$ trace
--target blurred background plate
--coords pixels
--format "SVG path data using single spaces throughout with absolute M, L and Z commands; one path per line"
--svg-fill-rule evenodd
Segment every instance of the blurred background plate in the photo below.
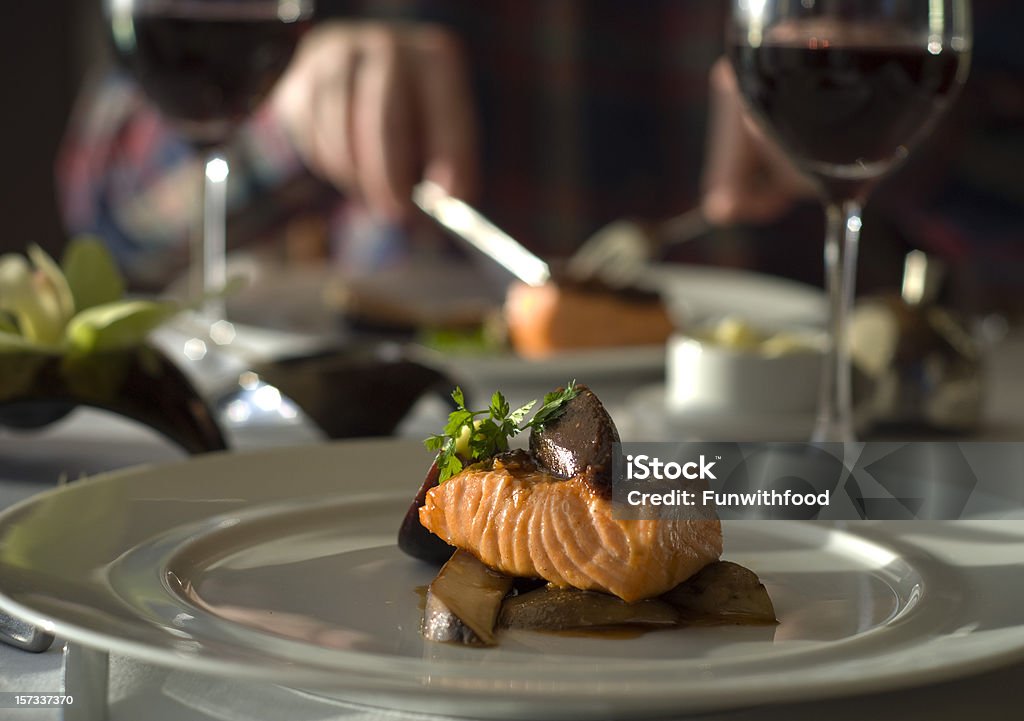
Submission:
M 386 328 L 407 329 L 473 325 L 501 308 L 509 275 L 465 262 L 436 259 L 351 277 L 319 267 L 270 270 L 260 264 L 242 259 L 234 268 L 251 279 L 248 287 L 229 299 L 229 309 L 233 319 L 251 324 L 302 330 L 314 327 L 322 332 L 332 332 L 355 316 Z M 650 264 L 641 279 L 640 285 L 661 292 L 677 325 L 735 315 L 764 328 L 800 326 L 823 327 L 826 314 L 826 300 L 821 289 L 780 277 L 736 269 L 682 264 Z
M 826 299 L 822 289 L 779 277 L 735 269 L 689 265 L 658 264 L 649 267 L 645 283 L 662 291 L 677 324 L 698 323 L 718 320 L 727 316 L 735 316 L 755 326 L 770 330 L 797 327 L 824 327 L 827 311 Z
M 422 364 L 441 370 L 464 388 L 477 405 L 499 388 L 515 403 L 523 403 L 573 379 L 589 384 L 607 405 L 621 405 L 631 392 L 665 379 L 665 345 L 570 351 L 539 359 L 523 359 L 503 346 L 432 345 L 432 332 L 440 328 L 470 329 L 499 318 L 507 275 L 469 263 L 436 259 L 355 277 L 315 268 L 269 273 L 255 265 L 241 267 L 254 281 L 229 301 L 230 314 L 239 321 L 303 330 L 344 341 L 365 337 L 384 337 L 420 347 L 411 351 Z M 649 266 L 640 284 L 663 294 L 673 321 L 682 329 L 734 316 L 764 329 L 823 326 L 826 302 L 820 289 L 772 276 L 739 270 L 690 265 L 659 264 Z

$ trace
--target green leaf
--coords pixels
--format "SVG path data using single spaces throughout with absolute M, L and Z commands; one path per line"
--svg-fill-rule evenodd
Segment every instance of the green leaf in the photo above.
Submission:
M 97 238 L 85 236 L 72 240 L 66 248 L 61 264 L 78 312 L 119 300 L 123 297 L 125 290 L 124 280 L 111 254 L 103 242 Z
M 428 450 L 438 451 L 436 459 L 439 471 L 439 483 L 447 480 L 461 471 L 464 465 L 455 450 L 456 442 L 453 438 L 441 435 L 435 435 L 427 438 L 424 443 Z
M 489 409 L 490 415 L 497 420 L 502 420 L 507 417 L 510 407 L 508 402 L 500 391 L 496 391 L 492 397 Z
M 463 392 L 461 388 L 457 386 L 453 391 L 451 395 L 452 399 L 456 404 L 459 409 L 465 410 L 465 401 Z
M 530 411 L 536 404 L 536 400 L 532 400 L 508 415 L 508 421 L 517 427 L 520 425 Z
M 527 425 L 532 428 L 539 429 L 546 423 L 554 420 L 564 412 L 565 404 L 577 396 L 579 392 L 574 379 L 568 383 L 566 387 L 545 395 L 542 407 Z
M 91 308 L 76 315 L 68 325 L 66 338 L 73 350 L 84 353 L 121 349 L 141 344 L 149 332 L 175 314 L 179 308 L 175 302 L 136 300 L 109 303 Z
M 443 435 L 458 438 L 464 427 L 472 425 L 474 418 L 474 414 L 467 410 L 455 410 L 449 416 L 448 421 L 443 430 Z
M 424 444 L 427 450 L 432 451 L 440 451 L 445 443 L 445 437 L 442 435 L 433 435 L 424 440 Z
M 482 460 L 508 449 L 507 436 L 501 432 L 500 426 L 491 419 L 483 419 L 472 434 L 469 443 L 471 460 Z
M 463 465 L 460 459 L 453 453 L 449 454 L 443 454 L 438 458 L 439 476 L 439 483 L 442 483 L 461 472 L 463 469 Z

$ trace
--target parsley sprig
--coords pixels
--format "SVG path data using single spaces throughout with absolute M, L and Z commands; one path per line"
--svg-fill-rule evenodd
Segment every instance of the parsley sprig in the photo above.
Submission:
M 541 429 L 544 424 L 557 418 L 564 410 L 565 404 L 580 393 L 574 380 L 563 388 L 545 395 L 540 408 L 529 422 L 524 420 L 536 404 L 536 399 L 514 410 L 499 390 L 492 395 L 489 407 L 485 410 L 473 411 L 466 408 L 464 394 L 458 386 L 451 395 L 457 409 L 450 414 L 442 433 L 428 437 L 424 442 L 427 449 L 438 453 L 439 482 L 443 482 L 460 472 L 465 464 L 489 458 L 508 449 L 510 439 L 528 429 Z

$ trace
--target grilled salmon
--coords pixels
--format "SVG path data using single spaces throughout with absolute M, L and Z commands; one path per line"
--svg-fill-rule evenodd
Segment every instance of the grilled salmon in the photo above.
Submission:
M 527 454 L 512 452 L 479 467 L 470 467 L 428 491 L 418 514 L 422 525 L 451 545 L 469 551 L 487 565 L 510 576 L 541 578 L 556 586 L 608 592 L 630 602 L 660 595 L 719 558 L 723 546 L 719 520 L 614 519 L 607 489 L 595 484 L 592 474 L 580 473 L 566 480 L 537 465 Z
M 660 344 L 665 342 L 675 327 L 660 296 L 633 289 L 625 290 L 563 282 L 534 287 L 520 283 L 511 285 L 506 299 L 505 313 L 511 345 L 522 357 L 539 358 L 570 350 Z

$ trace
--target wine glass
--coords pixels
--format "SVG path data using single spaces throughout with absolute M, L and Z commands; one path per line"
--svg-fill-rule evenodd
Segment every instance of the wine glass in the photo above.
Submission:
M 191 251 L 193 294 L 201 300 L 200 316 L 214 342 L 230 342 L 233 327 L 225 323 L 225 306 L 221 294 L 226 282 L 226 231 L 227 185 L 230 169 L 223 147 L 239 124 L 265 99 L 288 64 L 300 37 L 312 20 L 314 0 L 102 0 L 116 55 L 164 116 L 205 159 L 202 227 L 194 233 Z
M 754 116 L 798 165 L 817 182 L 826 207 L 825 276 L 830 313 L 830 344 L 822 375 L 813 441 L 854 441 L 848 323 L 853 297 L 862 208 L 876 182 L 905 159 L 910 151 L 929 131 L 967 77 L 971 46 L 969 0 L 733 0 L 726 36 L 727 46 L 743 97 Z

